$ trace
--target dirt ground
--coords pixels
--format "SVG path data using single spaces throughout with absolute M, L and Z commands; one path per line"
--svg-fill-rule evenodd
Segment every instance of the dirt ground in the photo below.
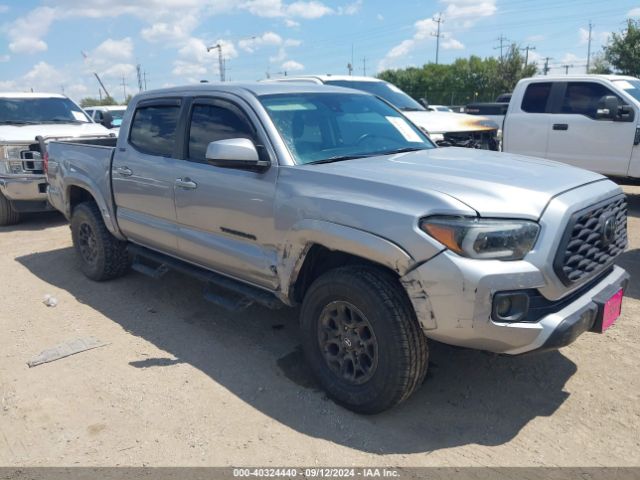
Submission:
M 453 466 L 640 466 L 640 187 L 625 187 L 630 203 L 630 248 L 619 261 L 633 276 L 619 321 L 606 335 L 584 334 L 576 343 L 557 352 L 514 358 L 432 344 L 430 372 L 422 388 L 407 402 L 394 410 L 373 417 L 359 416 L 336 405 L 317 389 L 301 357 L 294 311 L 270 311 L 257 307 L 232 315 L 201 299 L 202 284 L 172 272 L 158 281 L 134 273 L 111 283 L 96 284 L 83 277 L 75 260 L 67 224 L 57 214 L 35 215 L 17 227 L 0 229 L 0 466 L 11 466 Z M 84 336 L 95 336 L 109 345 L 30 369 L 26 362 L 49 347 Z M 47 293 L 59 299 L 56 307 L 46 307 L 41 301 Z

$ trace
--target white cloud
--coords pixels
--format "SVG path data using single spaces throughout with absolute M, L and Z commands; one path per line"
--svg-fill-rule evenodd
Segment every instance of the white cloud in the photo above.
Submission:
M 263 34 L 259 36 L 249 39 L 240 40 L 238 43 L 239 48 L 250 53 L 252 53 L 256 50 L 264 46 L 279 46 L 283 44 L 283 40 L 281 36 L 275 33 L 270 31 Z
M 446 38 L 441 42 L 441 47 L 445 50 L 460 50 L 465 48 L 464 44 L 463 44 L 459 41 L 453 38 Z
M 627 17 L 640 17 L 640 7 L 635 7 L 637 8 L 634 8 L 627 13 Z
M 0 13 L 5 13 L 9 11 L 10 9 L 10 7 L 8 5 L 0 4 Z
M 496 11 L 497 9 L 495 0 L 486 0 L 482 1 L 470 0 L 440 0 L 448 7 L 443 11 L 443 16 L 448 19 L 462 19 L 482 17 L 492 16 Z
M 610 32 L 598 32 L 592 29 L 591 39 L 592 37 L 592 45 L 595 41 L 595 43 L 606 44 L 609 40 L 610 36 Z M 589 30 L 584 28 L 580 28 L 578 34 L 579 32 L 579 45 L 583 46 L 588 44 L 589 38 Z
M 48 47 L 46 43 L 41 39 L 48 31 L 56 16 L 56 10 L 49 7 L 38 7 L 27 14 L 26 16 L 15 19 L 7 30 L 7 34 L 9 38 L 9 48 L 13 53 L 30 54 L 46 51 Z
M 545 40 L 545 35 L 539 34 L 533 34 L 535 35 L 528 36 L 526 39 L 527 42 L 539 42 Z
M 354 15 L 358 13 L 361 9 L 364 0 L 357 0 L 352 3 L 346 5 L 342 7 L 338 7 L 337 12 L 340 15 Z
M 0 55 L 0 63 L 8 62 L 9 61 L 11 57 L 10 56 L 5 54 L 6 55 Z
M 294 20 L 290 19 L 285 19 L 284 21 L 286 26 L 290 28 L 300 27 L 300 23 Z
M 107 60 L 131 60 L 133 57 L 133 43 L 130 37 L 119 40 L 115 40 L 110 38 L 106 40 L 93 50 L 93 55 L 94 57 Z
M 174 22 L 168 22 L 164 21 L 154 23 L 149 27 L 141 29 L 141 36 L 146 40 L 152 43 L 165 42 L 174 42 L 186 39 L 190 36 L 192 31 L 197 27 L 198 22 L 196 14 L 186 14 Z
M 304 66 L 300 63 L 293 60 L 288 60 L 281 65 L 281 68 L 285 71 L 289 72 L 290 71 L 299 71 L 304 70 Z
M 286 7 L 286 15 L 294 17 L 298 17 L 306 19 L 316 19 L 334 13 L 332 9 L 320 2 L 312 0 L 313 1 L 297 1 L 291 4 Z

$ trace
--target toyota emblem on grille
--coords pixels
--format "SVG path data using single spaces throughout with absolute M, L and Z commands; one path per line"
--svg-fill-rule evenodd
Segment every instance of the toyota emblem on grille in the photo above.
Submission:
M 609 215 L 605 216 L 602 216 L 600 220 L 601 228 L 601 241 L 604 246 L 609 245 L 615 238 L 616 231 L 617 225 L 616 217 L 613 215 Z

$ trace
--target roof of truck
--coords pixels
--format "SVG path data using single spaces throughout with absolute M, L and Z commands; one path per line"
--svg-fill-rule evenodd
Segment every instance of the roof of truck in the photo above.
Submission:
M 523 79 L 520 81 L 554 81 L 579 80 L 600 79 L 612 81 L 615 80 L 638 80 L 638 78 L 630 76 L 622 75 L 610 75 L 588 74 L 571 74 L 567 75 L 557 75 L 539 76 Z
M 232 93 L 247 92 L 257 96 L 276 94 L 297 93 L 336 93 L 345 92 L 345 88 L 308 83 L 266 82 L 240 83 L 233 82 L 217 83 L 212 82 L 153 90 L 141 93 L 137 97 L 141 99 L 148 97 L 164 96 L 174 94 L 216 92 L 227 92 Z M 348 90 L 354 93 L 366 94 L 367 93 L 355 90 Z
M 67 98 L 67 96 L 56 93 L 46 93 L 40 92 L 36 93 L 30 92 L 0 92 L 0 97 L 5 98 Z
M 383 80 L 374 77 L 364 76 L 334 75 L 327 74 L 323 75 L 302 75 L 282 77 L 270 80 L 273 82 L 285 82 L 306 81 L 315 81 L 319 83 L 322 83 L 333 80 L 342 81 L 365 82 L 383 82 Z

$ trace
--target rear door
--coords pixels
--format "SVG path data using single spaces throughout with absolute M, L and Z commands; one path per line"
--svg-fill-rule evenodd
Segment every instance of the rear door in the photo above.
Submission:
M 118 224 L 125 235 L 134 242 L 170 253 L 177 253 L 177 235 L 176 214 L 174 200 L 174 185 L 176 178 L 177 165 L 182 162 L 177 155 L 178 149 L 176 139 L 177 125 L 181 108 L 181 100 L 177 98 L 145 101 L 138 104 L 132 118 L 127 141 L 119 143 L 112 166 L 112 181 L 117 213 Z
M 546 153 L 551 119 L 548 112 L 548 108 L 553 88 L 553 82 L 532 82 L 526 86 L 522 100 L 519 104 L 514 101 L 510 103 L 503 131 L 504 143 L 503 150 L 506 152 L 544 158 Z
M 620 176 L 627 176 L 636 130 L 635 122 L 598 119 L 596 113 L 603 97 L 611 95 L 618 97 L 620 104 L 628 104 L 620 96 L 604 84 L 594 81 L 577 81 L 575 82 L 561 82 L 563 92 L 559 102 L 552 107 L 553 113 L 549 133 L 549 140 L 547 150 L 547 158 L 609 175 Z
M 191 262 L 273 290 L 277 286 L 276 273 L 276 236 L 273 209 L 278 168 L 274 153 L 269 151 L 267 137 L 254 113 L 233 97 L 221 94 L 217 97 L 194 98 L 189 107 L 185 108 L 184 157 L 188 159 L 180 165 L 176 178 L 180 179 L 183 186 L 176 186 L 175 192 L 177 216 L 179 225 L 178 242 L 180 257 Z M 249 138 L 256 144 L 263 159 L 271 161 L 272 167 L 263 172 L 215 167 L 205 161 L 205 153 L 209 142 L 232 138 Z

